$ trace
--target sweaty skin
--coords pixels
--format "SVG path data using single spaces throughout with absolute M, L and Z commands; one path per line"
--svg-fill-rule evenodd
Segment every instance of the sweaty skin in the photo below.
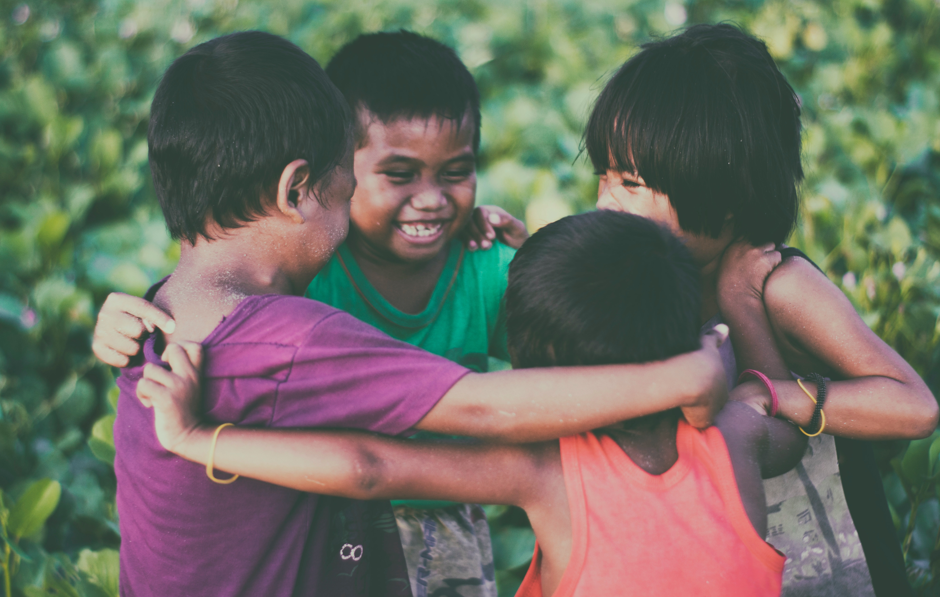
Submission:
M 914 439 L 929 436 L 937 426 L 940 410 L 929 388 L 913 368 L 865 325 L 843 293 L 812 265 L 800 258 L 790 258 L 771 273 L 761 289 L 752 289 L 751 309 L 766 310 L 768 323 L 742 315 L 740 304 L 730 309 L 728 294 L 735 294 L 745 282 L 734 281 L 743 251 L 733 249 L 733 223 L 730 219 L 718 239 L 689 233 L 679 227 L 678 217 L 667 196 L 645 186 L 643 179 L 634 173 L 609 170 L 599 177 L 597 209 L 610 209 L 648 217 L 664 225 L 684 240 L 702 271 L 703 323 L 720 311 L 731 327 L 731 336 L 740 368 L 757 368 L 773 379 L 780 403 L 780 414 L 797 425 L 808 425 L 815 406 L 792 379 L 791 370 L 803 375 L 814 371 L 831 378 L 825 410 L 827 419 L 826 433 L 857 439 Z M 748 382 L 749 400 L 760 402 L 770 399 L 760 383 Z M 815 394 L 815 385 L 809 382 L 808 389 Z

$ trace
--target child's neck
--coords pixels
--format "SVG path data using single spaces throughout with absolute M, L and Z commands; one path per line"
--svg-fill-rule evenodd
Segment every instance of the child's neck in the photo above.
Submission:
M 700 266 L 701 278 L 701 302 L 700 321 L 702 326 L 719 313 L 717 294 L 718 270 L 720 264 L 721 256 Z
M 615 440 L 633 462 L 647 473 L 654 475 L 661 475 L 668 471 L 678 460 L 678 453 L 676 440 L 679 412 L 654 415 L 603 429 L 605 433 Z
M 398 310 L 408 314 L 418 314 L 426 309 L 432 296 L 449 257 L 449 244 L 430 260 L 418 262 L 389 259 L 372 250 L 364 243 L 357 242 L 351 230 L 347 245 L 362 273 L 379 294 Z
M 172 315 L 177 322 L 176 331 L 167 341 L 201 341 L 248 296 L 270 294 L 301 294 L 305 288 L 302 281 L 295 280 L 273 260 L 266 258 L 266 254 L 249 234 L 238 234 L 241 229 L 228 236 L 209 243 L 200 237 L 195 246 L 184 241 L 181 246 L 181 258 L 171 277 L 157 292 L 154 303 Z M 244 255 L 254 255 L 249 260 Z

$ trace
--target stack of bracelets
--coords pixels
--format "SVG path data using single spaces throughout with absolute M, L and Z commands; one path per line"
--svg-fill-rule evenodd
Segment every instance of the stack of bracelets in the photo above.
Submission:
M 818 373 L 809 373 L 805 378 L 817 384 L 817 395 L 815 398 L 798 378 L 797 382 L 801 389 L 816 405 L 809 425 L 810 429 L 814 429 L 818 426 L 817 430 L 811 433 L 800 427 L 801 431 L 809 437 L 816 437 L 822 433 L 826 425 L 826 421 L 823 408 L 827 395 L 827 386 L 826 379 Z M 738 379 L 739 383 L 746 375 L 751 375 L 759 379 L 769 390 L 772 400 L 769 416 L 773 417 L 777 415 L 778 409 L 778 396 L 771 380 L 757 370 L 749 369 L 742 372 Z
M 817 373 L 809 373 L 805 378 L 817 384 L 817 396 L 815 397 L 811 394 L 803 384 L 801 380 L 796 380 L 803 391 L 815 404 L 815 408 L 809 425 L 810 429 L 815 429 L 818 424 L 818 430 L 812 433 L 808 432 L 800 426 L 800 430 L 809 437 L 815 437 L 821 434 L 825 428 L 826 422 L 823 406 L 827 396 L 827 386 L 825 378 Z

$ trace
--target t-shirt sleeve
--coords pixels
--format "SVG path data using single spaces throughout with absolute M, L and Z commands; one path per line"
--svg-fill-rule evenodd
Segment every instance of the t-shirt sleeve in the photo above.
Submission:
M 297 351 L 287 379 L 279 385 L 271 425 L 279 427 L 333 427 L 365 429 L 395 436 L 411 428 L 426 415 L 459 379 L 469 371 L 453 362 L 392 338 L 345 313 L 335 312 L 316 325 Z

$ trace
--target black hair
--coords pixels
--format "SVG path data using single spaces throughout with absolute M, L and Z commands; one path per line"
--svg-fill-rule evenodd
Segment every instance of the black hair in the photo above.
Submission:
M 638 174 L 647 186 L 668 196 L 678 215 L 680 226 L 686 231 L 718 237 L 729 213 L 733 218 L 735 236 L 757 244 L 785 241 L 795 224 L 799 207 L 797 187 L 802 180 L 800 100 L 775 64 L 764 43 L 732 25 L 694 25 L 676 36 L 642 45 L 642 50 L 624 64 L 607 84 L 593 108 L 582 142 L 598 172 L 611 169 Z
M 362 109 L 367 111 L 386 124 L 398 118 L 419 118 L 428 119 L 434 116 L 456 122 L 459 128 L 465 115 L 469 114 L 474 128 L 473 147 L 477 152 L 480 141 L 480 101 L 479 92 L 473 77 L 454 51 L 440 42 L 405 30 L 397 32 L 383 32 L 362 35 L 341 48 L 328 64 L 326 71 L 331 80 L 341 91 L 350 105 L 360 116 L 356 121 L 356 141 L 358 148 L 366 145 L 368 122 L 362 122 Z
M 165 73 L 153 99 L 148 136 L 151 170 L 155 187 L 171 236 L 195 243 L 199 235 L 208 238 L 207 225 L 210 218 L 224 229 L 235 228 L 264 215 L 283 170 L 292 160 L 305 159 L 310 167 L 309 185 L 313 185 L 330 174 L 348 149 L 352 118 L 347 104 L 315 60 L 297 46 L 277 36 L 260 32 L 241 32 L 220 37 L 194 47 L 175 61 Z
M 539 230 L 520 248 L 510 266 L 506 300 L 508 342 L 514 365 L 520 368 L 649 362 L 700 348 L 699 321 L 701 304 L 699 271 L 686 247 L 667 230 L 646 218 L 618 212 L 598 211 L 564 218 Z

